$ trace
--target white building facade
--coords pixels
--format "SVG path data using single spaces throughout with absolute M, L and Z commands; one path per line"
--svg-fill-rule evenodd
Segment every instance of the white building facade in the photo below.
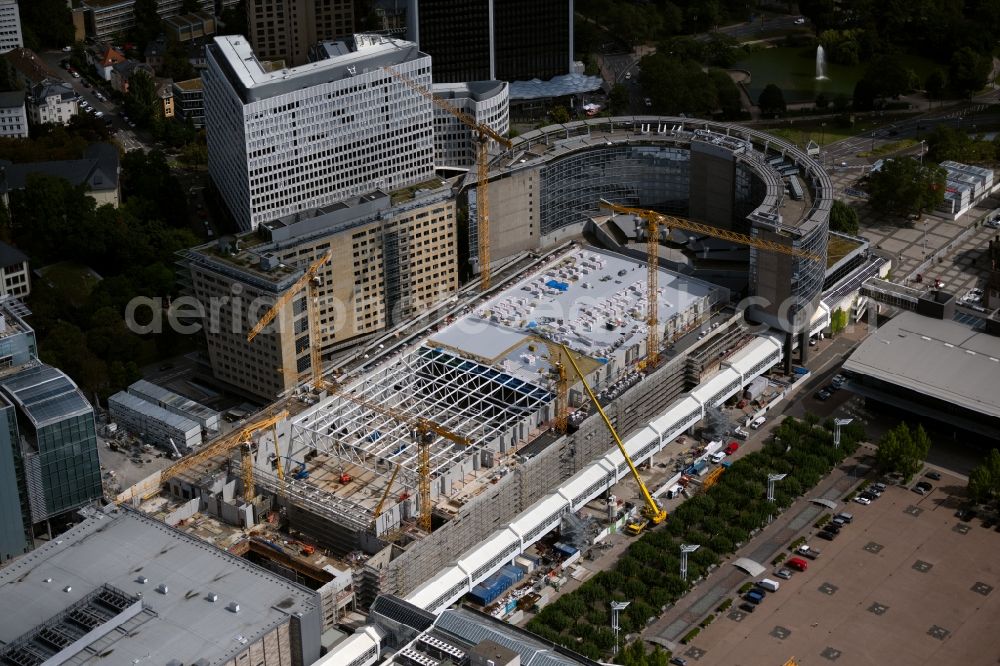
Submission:
M 23 138 L 28 137 L 28 126 L 24 93 L 17 91 L 0 93 L 0 137 Z
M 344 44 L 339 55 L 290 69 L 271 69 L 258 61 L 245 37 L 217 36 L 208 49 L 208 67 L 203 75 L 209 173 L 238 224 L 247 231 L 278 217 L 335 203 L 379 189 L 390 191 L 427 181 L 435 176 L 432 102 L 382 69 L 389 66 L 425 89 L 431 86 L 431 59 L 412 43 L 373 35 L 355 35 L 351 45 Z
M 39 124 L 56 123 L 65 125 L 69 123 L 71 118 L 79 113 L 78 101 L 75 92 L 69 83 L 46 80 L 31 89 L 28 99 L 28 114 L 32 124 Z
M 13 49 L 23 47 L 23 42 L 19 15 L 18 0 L 0 0 L 0 53 L 4 53 Z
M 453 107 L 468 114 L 478 123 L 486 125 L 504 137 L 509 132 L 509 84 L 503 81 L 482 81 L 477 82 L 450 84 L 434 84 L 433 94 Z M 475 131 L 452 114 L 435 106 L 434 111 L 434 129 L 435 159 L 438 167 L 472 168 L 475 164 L 477 136 Z

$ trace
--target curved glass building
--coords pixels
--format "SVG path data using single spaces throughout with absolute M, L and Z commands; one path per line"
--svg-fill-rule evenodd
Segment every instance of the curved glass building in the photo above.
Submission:
M 540 129 L 516 138 L 513 151 L 498 157 L 491 166 L 491 256 L 495 262 L 522 250 L 545 248 L 581 233 L 585 224 L 599 212 L 599 199 L 671 213 L 807 251 L 821 258 L 817 261 L 749 248 L 747 268 L 751 300 L 750 316 L 755 320 L 794 335 L 807 330 L 812 313 L 818 305 L 827 265 L 828 216 L 834 197 L 831 182 L 819 163 L 790 143 L 759 131 L 732 124 L 659 117 L 589 119 Z M 474 186 L 471 177 L 467 187 L 470 203 L 469 255 L 473 264 L 478 240 Z

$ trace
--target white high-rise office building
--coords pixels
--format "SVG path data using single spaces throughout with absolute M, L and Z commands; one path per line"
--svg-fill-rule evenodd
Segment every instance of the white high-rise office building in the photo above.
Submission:
M 327 47 L 328 58 L 285 70 L 257 60 L 246 37 L 217 36 L 207 50 L 208 67 L 203 75 L 209 173 L 237 223 L 247 231 L 279 217 L 332 204 L 376 190 L 391 191 L 434 178 L 433 108 L 431 102 L 383 69 L 388 65 L 426 89 L 431 89 L 431 58 L 409 42 L 372 35 L 356 35 L 350 42 Z
M 0 0 L 0 53 L 5 53 L 13 49 L 23 47 L 23 43 L 18 4 L 17 0 Z

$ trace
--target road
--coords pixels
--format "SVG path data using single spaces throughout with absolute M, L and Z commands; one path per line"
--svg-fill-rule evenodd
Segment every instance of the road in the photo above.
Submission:
M 112 121 L 109 129 L 114 137 L 122 146 L 125 151 L 138 150 L 148 150 L 148 147 L 132 129 L 127 126 L 120 116 L 118 107 L 110 101 L 100 101 L 94 94 L 94 89 L 90 83 L 85 83 L 85 78 L 74 78 L 60 66 L 60 61 L 69 57 L 70 54 L 58 50 L 44 51 L 39 54 L 43 61 L 53 72 L 57 78 L 70 84 L 82 100 L 86 100 L 94 109 L 104 113 L 103 119 Z M 85 113 L 81 107 L 80 113 Z

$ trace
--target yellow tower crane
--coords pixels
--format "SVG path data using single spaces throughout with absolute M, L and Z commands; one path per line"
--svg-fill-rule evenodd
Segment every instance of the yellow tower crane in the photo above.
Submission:
M 327 251 L 322 257 L 308 266 L 303 276 L 292 285 L 274 304 L 251 330 L 247 337 L 247 342 L 252 342 L 259 333 L 269 324 L 273 321 L 282 308 L 286 306 L 303 288 L 307 288 L 307 320 L 310 338 L 310 362 L 313 386 L 318 389 L 322 388 L 322 362 L 320 348 L 320 335 L 318 315 L 316 311 L 316 288 L 319 282 L 318 272 L 332 259 L 332 251 Z
M 433 93 L 394 68 L 385 65 L 384 70 L 416 92 L 430 100 L 432 104 L 453 116 L 476 132 L 477 142 L 477 191 L 478 254 L 481 282 L 481 290 L 486 291 L 490 285 L 490 259 L 488 182 L 489 162 L 489 141 L 492 140 L 508 149 L 512 147 L 512 142 L 485 124 L 477 122 L 474 117 L 441 99 L 434 97 Z
M 432 513 L 430 483 L 430 445 L 435 434 L 463 446 L 472 445 L 472 440 L 449 430 L 429 420 L 414 416 L 404 411 L 386 406 L 346 392 L 341 386 L 325 382 L 324 387 L 337 396 L 375 412 L 389 417 L 414 429 L 418 448 L 418 493 L 420 504 L 419 526 L 429 534 L 432 528 Z
M 199 464 L 237 448 L 241 448 L 241 475 L 244 485 L 244 498 L 250 502 L 255 496 L 253 473 L 253 462 L 251 449 L 252 437 L 262 430 L 270 430 L 274 439 L 276 452 L 278 447 L 276 425 L 288 416 L 286 409 L 248 424 L 242 429 L 227 436 L 216 440 L 197 452 L 181 459 L 164 469 L 160 473 L 161 482 L 185 473 Z M 144 501 L 160 491 L 158 486 L 155 490 L 141 497 Z M 122 501 L 128 501 L 134 498 L 128 497 Z
M 816 261 L 822 261 L 821 257 L 811 252 L 776 242 L 718 228 L 691 220 L 663 214 L 651 210 L 624 206 L 600 200 L 600 207 L 619 213 L 634 215 L 646 221 L 647 249 L 647 354 L 640 368 L 654 368 L 659 360 L 660 338 L 658 328 L 658 308 L 659 232 L 661 228 L 672 229 L 682 229 L 703 235 L 749 246 L 766 251 L 804 258 Z
M 627 452 L 621 439 L 600 404 L 568 348 L 560 344 L 588 395 L 609 430 L 623 457 L 630 469 L 638 485 L 646 506 L 643 512 L 647 520 L 655 525 L 662 523 L 667 518 L 667 512 L 658 505 L 642 479 L 636 467 Z M 637 529 L 633 528 L 633 533 L 638 534 L 646 525 L 640 523 Z
M 555 423 L 557 432 L 565 433 L 568 427 L 569 405 L 569 375 L 566 365 L 562 359 L 564 348 L 559 344 L 540 336 L 536 336 L 541 343 L 545 345 L 549 352 L 548 360 L 556 377 Z
M 393 471 L 378 504 L 375 509 L 371 527 L 374 531 L 378 517 L 382 514 L 382 510 L 400 470 L 401 464 L 397 463 L 393 470 Z

